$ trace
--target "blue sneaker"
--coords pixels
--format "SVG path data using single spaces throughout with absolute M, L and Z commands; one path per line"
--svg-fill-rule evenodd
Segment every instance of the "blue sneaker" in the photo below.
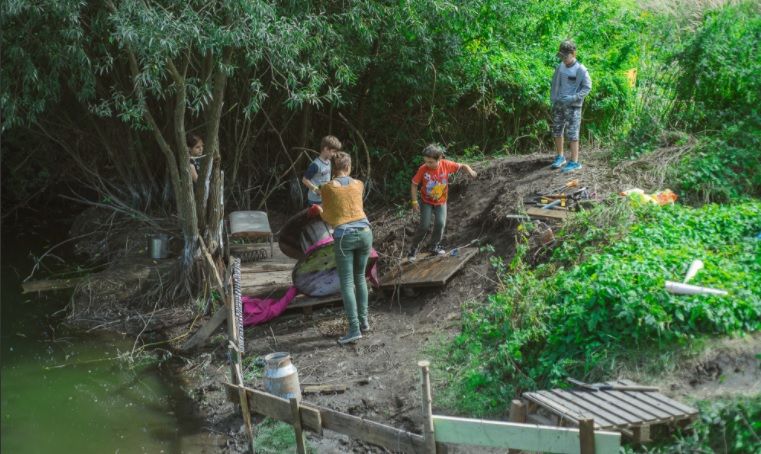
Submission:
M 565 167 L 561 170 L 561 173 L 566 173 L 574 171 L 582 168 L 582 166 L 579 162 L 573 161 L 568 161 L 568 162 Z
M 562 167 L 562 166 L 566 164 L 566 159 L 563 157 L 565 156 L 557 155 L 551 166 L 552 169 L 558 169 Z

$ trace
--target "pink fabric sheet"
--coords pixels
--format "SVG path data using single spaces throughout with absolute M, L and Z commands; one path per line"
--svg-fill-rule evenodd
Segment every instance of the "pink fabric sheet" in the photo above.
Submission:
M 262 324 L 275 318 L 282 314 L 297 295 L 299 290 L 292 285 L 280 299 L 268 298 L 263 299 L 247 296 L 242 296 L 243 316 L 243 322 L 246 327 Z M 377 260 L 370 268 L 366 270 L 366 275 L 371 284 L 376 287 L 380 284 L 377 273 Z M 329 237 L 319 241 L 307 249 L 304 254 L 308 256 L 312 252 L 320 247 L 324 246 L 333 242 L 333 238 Z M 378 259 L 378 254 L 374 247 L 371 251 L 371 258 Z

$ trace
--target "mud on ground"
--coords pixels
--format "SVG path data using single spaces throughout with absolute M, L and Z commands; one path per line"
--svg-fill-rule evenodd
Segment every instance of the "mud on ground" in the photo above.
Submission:
M 302 384 L 350 384 L 349 390 L 339 394 L 311 394 L 303 397 L 306 401 L 417 433 L 421 431 L 418 360 L 426 358 L 432 345 L 455 336 L 460 330 L 461 306 L 467 301 L 480 302 L 496 288 L 495 275 L 489 264 L 489 253 L 479 253 L 442 288 L 397 292 L 392 297 L 379 291 L 372 294 L 370 304 L 371 332 L 354 345 L 340 347 L 335 340 L 345 333 L 345 319 L 341 307 L 317 308 L 311 318 L 298 314 L 285 315 L 267 324 L 246 330 L 246 349 L 244 360 L 250 380 L 247 385 L 261 389 L 261 379 L 255 376 L 254 360 L 276 351 L 290 352 Z M 478 176 L 474 181 L 461 173 L 450 186 L 445 244 L 446 248 L 491 245 L 498 256 L 509 256 L 513 250 L 515 221 L 504 216 L 519 212 L 524 198 L 538 191 L 561 186 L 572 178 L 578 178 L 593 192 L 602 192 L 608 176 L 589 165 L 571 177 L 549 169 L 551 155 L 531 155 L 490 160 L 475 165 Z M 246 441 L 240 416 L 235 406 L 226 401 L 226 392 L 220 383 L 230 377 L 224 345 L 219 339 L 204 354 L 212 358 L 194 372 L 199 379 L 192 392 L 202 398 L 202 406 L 215 431 L 230 434 L 229 451 L 245 451 Z M 381 273 L 396 265 L 406 255 L 409 240 L 417 224 L 410 210 L 386 209 L 370 214 L 374 237 L 374 246 L 379 252 Z M 379 448 L 366 445 L 333 432 L 326 431 L 323 437 L 310 436 L 309 441 L 320 452 L 383 452 Z M 369 378 L 368 384 L 356 383 L 357 378 Z

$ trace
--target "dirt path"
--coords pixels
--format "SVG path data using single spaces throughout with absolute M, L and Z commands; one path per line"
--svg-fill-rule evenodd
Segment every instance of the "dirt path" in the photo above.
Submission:
M 418 360 L 426 357 L 432 344 L 452 337 L 460 331 L 461 305 L 468 301 L 481 301 L 494 290 L 496 284 L 487 253 L 480 253 L 455 275 L 445 288 L 396 293 L 392 298 L 380 292 L 372 293 L 370 306 L 372 332 L 355 345 L 341 347 L 335 341 L 345 330 L 345 318 L 340 307 L 317 309 L 310 320 L 301 315 L 285 316 L 268 324 L 247 330 L 245 363 L 251 365 L 254 359 L 276 351 L 289 352 L 298 370 L 301 383 L 326 384 L 350 383 L 349 390 L 340 394 L 306 395 L 306 401 L 418 433 L 421 429 Z M 572 177 L 548 169 L 551 155 L 532 155 L 491 160 L 475 165 L 479 175 L 475 181 L 459 175 L 451 185 L 448 219 L 445 242 L 448 249 L 469 244 L 492 245 L 497 256 L 510 256 L 513 246 L 515 221 L 505 218 L 506 214 L 516 213 L 524 198 L 538 190 L 561 186 Z M 201 379 L 194 392 L 203 398 L 208 420 L 219 431 L 232 430 L 231 450 L 243 449 L 245 440 L 240 429 L 241 420 L 233 406 L 225 401 L 225 392 L 219 384 L 228 374 L 225 352 L 219 347 L 208 353 L 210 360 L 195 372 Z M 416 221 L 409 212 L 387 209 L 370 215 L 373 226 L 374 244 L 381 255 L 381 272 L 396 265 L 406 254 L 408 240 L 414 232 Z M 309 442 L 321 452 L 364 452 L 377 450 L 335 433 L 326 432 L 324 437 L 311 437 Z M 592 165 L 573 175 L 595 192 L 605 182 Z M 261 380 L 251 377 L 250 386 L 261 387 Z M 370 378 L 369 384 L 359 384 L 354 382 L 357 378 Z

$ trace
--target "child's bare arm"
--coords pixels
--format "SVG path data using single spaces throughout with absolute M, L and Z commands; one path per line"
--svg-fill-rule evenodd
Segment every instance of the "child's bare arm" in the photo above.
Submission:
M 413 210 L 418 211 L 419 209 L 419 205 L 417 199 L 417 195 L 418 185 L 412 182 L 411 186 L 411 190 L 410 194 L 411 198 L 411 205 L 413 209 Z
M 474 178 L 478 175 L 477 174 L 470 166 L 466 164 L 462 164 L 461 167 L 461 169 L 463 169 L 468 173 L 470 177 Z
M 313 184 L 310 180 L 305 177 L 302 177 L 302 182 L 307 188 L 308 189 L 318 194 L 320 193 L 319 187 Z

